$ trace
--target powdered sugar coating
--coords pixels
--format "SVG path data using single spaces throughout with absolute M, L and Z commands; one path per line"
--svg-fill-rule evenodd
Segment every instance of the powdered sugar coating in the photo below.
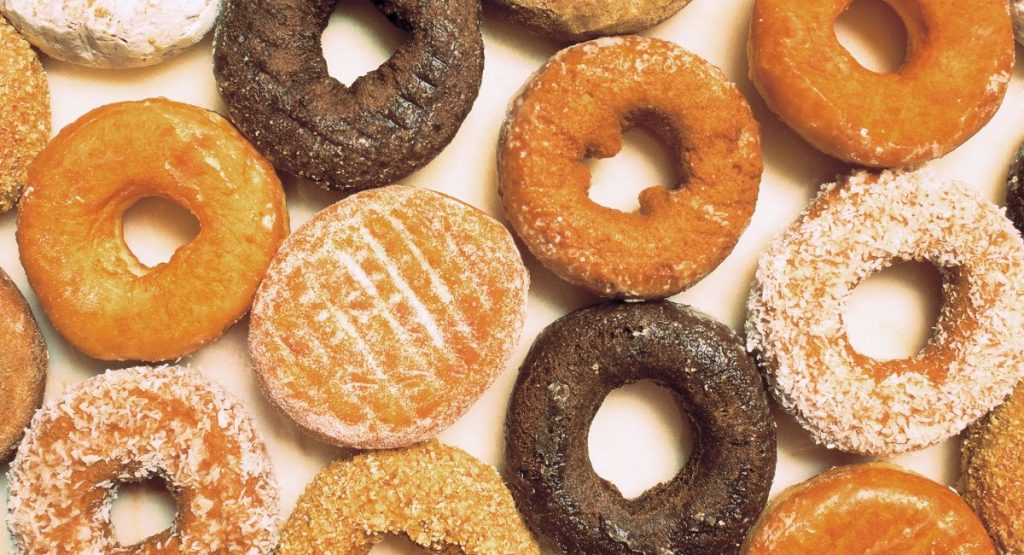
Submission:
M 483 392 L 505 366 L 525 321 L 528 275 L 510 234 L 501 224 L 477 210 L 440 193 L 407 187 L 394 186 L 356 194 L 322 211 L 286 241 L 260 287 L 253 307 L 249 342 L 259 381 L 267 396 L 303 428 L 331 443 L 361 448 L 394 448 L 425 440 L 456 421 Z
M 890 455 L 931 445 L 954 435 L 1000 402 L 1024 374 L 1024 338 L 1014 331 L 1024 326 L 1024 242 L 1000 209 L 958 182 L 943 183 L 927 169 L 912 173 L 886 172 L 878 175 L 860 171 L 826 187 L 801 218 L 773 242 L 761 258 L 748 304 L 747 345 L 763 368 L 779 402 L 805 426 L 819 443 L 846 451 L 875 455 Z M 904 360 L 878 361 L 859 354 L 851 347 L 841 318 L 848 293 L 866 277 L 902 260 L 926 260 L 940 268 L 945 301 L 929 344 L 919 354 Z
M 37 412 L 9 472 L 10 495 L 8 523 L 16 546 L 24 553 L 90 553 L 111 552 L 119 547 L 112 533 L 110 506 L 118 483 L 160 475 L 177 498 L 179 515 L 170 529 L 141 543 L 152 551 L 194 553 L 271 553 L 278 538 L 278 490 L 263 442 L 252 421 L 238 403 L 192 368 L 164 367 L 112 371 L 73 386 L 59 399 Z

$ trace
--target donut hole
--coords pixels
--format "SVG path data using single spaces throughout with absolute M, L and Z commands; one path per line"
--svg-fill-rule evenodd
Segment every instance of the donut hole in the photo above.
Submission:
M 151 477 L 135 481 L 126 481 L 118 483 L 112 493 L 113 500 L 110 515 L 116 541 L 122 546 L 134 546 L 169 529 L 174 524 L 177 508 L 175 498 L 171 495 L 167 483 L 159 477 Z
M 653 186 L 660 186 L 673 190 L 678 189 L 682 180 L 676 159 L 670 147 L 674 141 L 667 141 L 666 133 L 644 118 L 635 124 L 628 125 L 622 135 L 622 149 L 610 159 L 591 152 L 585 162 L 591 173 L 591 185 L 589 189 L 589 198 L 599 205 L 628 213 L 636 212 L 640 209 L 639 196 L 642 191 Z
M 891 6 L 882 0 L 856 0 L 836 20 L 834 26 L 835 35 L 841 45 L 866 69 L 879 73 L 896 73 L 904 64 L 908 55 L 908 35 L 907 28 L 903 20 Z
M 354 82 L 360 77 L 376 69 L 390 58 L 408 40 L 408 33 L 390 22 L 386 16 L 368 0 L 344 0 L 339 2 L 321 36 L 321 44 L 329 75 L 341 83 L 350 84 Z
M 615 485 L 626 499 L 634 499 L 656 485 L 673 479 L 686 464 L 693 449 L 692 425 L 680 409 L 676 396 L 668 389 L 652 381 L 644 380 L 615 389 L 606 396 L 591 425 L 588 438 L 589 454 L 592 466 L 597 475 Z
M 850 344 L 858 353 L 879 360 L 896 360 L 910 358 L 922 351 L 927 345 L 940 314 L 943 296 L 941 273 L 929 262 L 910 261 L 897 263 L 865 279 L 847 297 L 843 312 L 843 319 Z
M 405 535 L 399 534 L 388 534 L 380 536 L 380 541 L 373 546 L 369 551 L 370 555 L 426 555 L 432 552 L 415 543 Z
M 177 204 L 161 197 L 146 197 L 137 201 L 125 211 L 122 217 L 122 229 L 125 242 L 132 253 L 144 266 L 151 268 L 169 261 L 179 248 L 191 242 L 198 234 L 200 230 L 199 222 L 191 212 Z

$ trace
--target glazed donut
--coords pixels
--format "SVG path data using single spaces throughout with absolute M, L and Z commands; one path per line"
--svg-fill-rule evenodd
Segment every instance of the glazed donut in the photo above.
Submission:
M 506 424 L 506 458 L 511 491 L 530 528 L 554 539 L 565 553 L 636 554 L 688 553 L 693 555 L 735 553 L 747 532 L 766 503 L 776 464 L 776 428 L 757 369 L 732 330 L 693 309 L 664 301 L 645 304 L 607 304 L 578 311 L 559 320 L 543 331 L 527 356 L 512 394 Z M 614 485 L 597 476 L 588 458 L 588 434 L 592 422 L 607 394 L 623 385 L 650 379 L 672 390 L 692 422 L 696 437 L 689 461 L 674 479 L 648 490 L 636 499 L 626 501 Z
M 364 453 L 346 461 L 336 461 L 318 475 L 300 496 L 295 510 L 283 528 L 278 554 L 335 553 L 341 555 L 367 554 L 384 534 L 401 534 L 423 547 L 437 553 L 458 553 L 466 555 L 540 555 L 539 547 L 524 524 L 504 483 L 496 470 L 460 450 L 432 441 L 401 450 Z
M 0 16 L 0 214 L 7 212 L 15 206 L 21 196 L 27 181 L 28 168 L 32 161 L 45 146 L 49 138 L 51 122 L 49 89 L 47 79 L 40 62 L 31 46 Z
M 498 153 L 500 191 L 507 218 L 533 255 L 562 278 L 607 297 L 652 298 L 673 295 L 710 273 L 731 251 L 752 216 L 757 199 L 762 166 L 758 127 L 743 97 L 716 67 L 668 42 L 637 36 L 596 40 L 561 51 L 543 67 L 516 101 L 504 127 Z M 642 191 L 637 213 L 625 213 L 599 205 L 587 197 L 592 178 L 584 159 L 613 157 L 621 148 L 621 131 L 636 125 L 649 127 L 675 151 L 679 174 L 686 177 L 682 186 L 673 190 L 657 186 Z
M 913 166 L 944 155 L 968 140 L 991 119 L 1003 100 L 1014 62 L 1014 41 L 1005 0 L 976 0 L 968 6 L 955 0 L 886 0 L 906 25 L 908 38 L 907 59 L 896 73 L 880 74 L 863 67 L 837 40 L 833 23 L 855 0 L 756 0 L 748 48 L 750 77 L 770 109 L 816 149 L 849 163 L 874 167 Z
M 479 0 L 373 0 L 374 4 L 397 26 L 409 32 L 410 39 L 384 64 L 347 87 L 330 76 L 321 48 L 321 36 L 338 0 L 225 0 L 225 11 L 215 34 L 214 69 L 219 89 L 235 124 L 278 168 L 310 180 L 323 187 L 352 191 L 392 184 L 426 165 L 451 142 L 476 99 L 482 78 L 483 58 Z
M 163 553 L 271 553 L 278 538 L 278 492 L 268 455 L 253 422 L 240 405 L 196 371 L 178 366 L 111 371 L 71 387 L 61 398 L 38 411 L 10 469 L 9 525 L 16 547 L 24 554 L 51 553 L 56 545 L 66 553 L 158 552 Z M 114 536 L 109 512 L 119 484 L 161 477 L 177 502 L 178 513 L 172 527 L 133 546 L 120 546 Z
M 31 166 L 29 187 L 19 209 L 17 237 L 22 264 L 47 316 L 68 341 L 88 355 L 101 360 L 167 360 L 187 355 L 214 339 L 247 312 L 256 289 L 273 255 L 289 230 L 283 189 L 272 167 L 221 117 L 202 109 L 161 99 L 106 105 L 87 114 L 63 130 Z M 188 209 L 200 223 L 200 235 L 177 251 L 169 262 L 149 268 L 137 260 L 123 240 L 121 215 L 140 198 L 164 197 Z
M 0 421 L 0 463 L 7 461 L 13 453 L 33 415 L 42 402 L 45 388 L 48 356 L 46 344 L 29 306 L 15 284 L 4 271 L 0 268 L 0 337 L 3 341 L 0 351 L 0 397 L 3 401 L 3 417 Z
M 967 502 L 979 515 L 1001 553 L 1024 553 L 1024 475 L 1017 464 L 1024 452 L 1024 387 L 1018 386 L 1010 397 L 1000 406 L 985 417 L 969 427 L 962 444 L 962 473 L 958 487 Z
M 577 42 L 602 36 L 636 33 L 669 19 L 688 4 L 691 0 L 643 0 L 628 2 L 613 0 L 592 0 L 584 3 L 574 0 L 495 0 L 495 4 L 501 7 L 513 20 L 535 32 L 562 41 Z
M 959 182 L 943 183 L 927 170 L 911 173 L 857 173 L 826 186 L 800 219 L 772 242 L 760 259 L 748 305 L 747 344 L 765 373 L 777 399 L 822 445 L 856 453 L 886 456 L 928 446 L 952 436 L 997 405 L 1024 374 L 1024 343 L 1011 331 L 1024 326 L 1024 243 L 1000 209 Z M 932 336 L 924 350 L 907 359 L 879 360 L 862 355 L 851 346 L 841 317 L 848 294 L 865 278 L 901 260 L 925 260 L 937 266 L 942 274 L 944 301 Z
M 40 2 L 36 0 L 0 0 L 0 10 L 34 45 L 47 54 L 60 60 L 91 67 L 112 69 L 131 68 L 153 65 L 178 54 L 199 41 L 212 29 L 220 12 L 221 0 L 177 0 L 173 2 L 111 0 L 62 0 L 58 2 Z
M 327 442 L 362 449 L 398 448 L 430 438 L 462 416 L 504 368 L 517 343 L 525 318 L 529 277 L 510 233 L 499 223 L 478 210 L 439 193 L 400 185 L 358 193 L 320 212 L 289 239 L 275 259 L 257 293 L 251 319 L 249 345 L 259 382 L 266 396 L 302 428 Z
M 996 554 L 992 543 L 977 517 L 957 494 L 945 487 L 919 475 L 885 463 L 868 463 L 833 469 L 781 493 L 763 514 L 744 545 L 743 555 L 766 555 L 774 553 L 945 553 L 963 555 Z

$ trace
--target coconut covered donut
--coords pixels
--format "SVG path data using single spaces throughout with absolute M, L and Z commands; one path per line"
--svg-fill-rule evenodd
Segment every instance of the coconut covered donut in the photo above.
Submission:
M 268 455 L 253 422 L 239 404 L 193 369 L 176 367 L 115 370 L 73 386 L 61 398 L 38 411 L 10 469 L 9 525 L 15 544 L 24 554 L 53 553 L 56 545 L 65 553 L 157 552 L 162 553 L 271 553 L 278 539 L 278 492 Z M 162 477 L 177 502 L 178 514 L 171 528 L 132 546 L 120 546 L 114 536 L 109 512 L 119 483 Z
M 64 129 L 30 167 L 30 187 L 19 208 L 17 237 L 22 264 L 47 316 L 60 333 L 78 349 L 97 359 L 161 361 L 184 356 L 214 340 L 248 311 L 257 286 L 289 229 L 283 188 L 271 165 L 223 118 L 204 109 L 160 99 L 119 103 L 95 109 Z M 149 197 L 163 197 L 187 209 L 199 222 L 200 232 L 190 243 L 179 248 L 168 262 L 147 268 L 131 252 L 123 239 L 122 216 L 136 201 Z
M 169 1 L 135 0 L 62 0 L 58 2 L 40 2 L 36 0 L 0 0 L 0 11 L 38 48 L 54 58 L 91 67 L 114 69 L 153 65 L 173 56 L 199 41 L 212 29 L 220 12 L 221 0 L 181 0 Z
M 1004 98 L 1014 61 L 1014 41 L 1006 0 L 975 0 L 965 4 L 959 0 L 886 0 L 904 22 L 908 34 L 907 60 L 896 73 L 880 74 L 863 67 L 837 39 L 833 23 L 855 0 L 757 0 L 754 6 L 748 52 L 751 79 L 771 110 L 807 141 L 823 152 L 850 163 L 874 167 L 913 166 L 944 155 L 968 140 L 992 118 Z
M 42 402 L 45 388 L 48 356 L 46 344 L 28 304 L 17 287 L 4 271 L 0 268 L 0 397 L 3 401 L 3 416 L 0 420 L 0 462 L 6 461 L 12 454 L 36 410 Z
M 1024 374 L 1024 343 L 1014 331 L 1024 327 L 1024 242 L 1000 208 L 981 198 L 963 183 L 939 181 L 929 170 L 912 173 L 856 173 L 826 187 L 798 221 L 774 240 L 760 259 L 748 305 L 747 344 L 766 374 L 777 399 L 825 446 L 881 457 L 927 446 L 950 437 L 997 405 Z M 924 260 L 936 265 L 942 274 L 944 301 L 932 336 L 924 349 L 908 359 L 876 360 L 856 352 L 849 342 L 841 316 L 849 293 L 864 279 L 900 260 Z
M 536 32 L 559 40 L 576 42 L 601 36 L 629 34 L 644 30 L 670 18 L 688 4 L 691 0 L 635 0 L 631 1 L 611 0 L 590 0 L 582 2 L 578 0 L 495 0 L 495 4 L 502 7 L 512 19 Z

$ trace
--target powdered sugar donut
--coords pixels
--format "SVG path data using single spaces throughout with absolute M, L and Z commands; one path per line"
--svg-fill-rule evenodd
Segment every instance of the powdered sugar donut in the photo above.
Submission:
M 760 260 L 748 307 L 747 340 L 781 404 L 805 426 L 819 442 L 838 449 L 872 455 L 889 455 L 934 444 L 955 434 L 998 404 L 1024 374 L 1024 338 L 1014 331 L 1024 327 L 1024 242 L 1002 210 L 958 182 L 944 183 L 927 170 L 914 173 L 857 173 L 825 188 L 803 216 L 771 244 Z M 850 343 L 841 317 L 847 296 L 861 280 L 901 260 L 927 260 L 942 273 L 944 302 L 932 336 L 924 349 L 908 359 L 876 360 L 856 352 Z
M 153 65 L 173 56 L 199 41 L 212 29 L 220 12 L 221 0 L 64 0 L 57 2 L 40 2 L 36 0 L 0 0 L 0 11 L 36 46 L 54 58 L 91 67 L 115 69 Z
M 182 553 L 271 553 L 278 539 L 278 491 L 265 447 L 252 421 L 239 404 L 193 369 L 177 367 L 115 370 L 71 387 L 63 397 L 38 411 L 10 469 L 9 526 L 16 546 L 25 554 L 54 553 L 57 545 L 62 553 L 104 553 L 139 552 Z M 119 546 L 114 536 L 109 512 L 119 484 L 156 476 L 164 479 L 177 502 L 179 512 L 172 527 L 133 546 Z

